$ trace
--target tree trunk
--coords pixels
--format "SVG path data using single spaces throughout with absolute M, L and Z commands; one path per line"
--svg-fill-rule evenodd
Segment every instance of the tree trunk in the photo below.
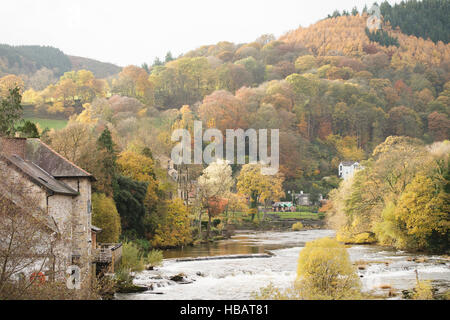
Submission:
M 200 210 L 199 219 L 198 234 L 198 235 L 201 240 L 202 236 L 202 231 L 201 229 L 202 225 L 201 221 L 202 223 L 202 214 L 203 212 L 201 208 Z
M 208 210 L 208 221 L 207 230 L 206 239 L 209 240 L 210 231 L 211 223 L 211 215 L 209 211 L 209 208 Z

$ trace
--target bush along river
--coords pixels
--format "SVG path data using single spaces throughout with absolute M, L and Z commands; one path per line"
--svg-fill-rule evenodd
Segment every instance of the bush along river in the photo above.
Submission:
M 285 288 L 291 286 L 296 277 L 297 262 L 299 254 L 306 242 L 319 238 L 336 235 L 333 230 L 284 231 L 280 232 L 270 231 L 240 231 L 229 239 L 211 243 L 165 251 L 163 265 L 154 270 L 137 273 L 133 283 L 149 288 L 145 292 L 129 294 L 116 294 L 115 299 L 141 299 L 145 300 L 158 299 L 176 300 L 231 299 L 252 299 L 252 294 L 271 283 L 276 287 Z M 362 284 L 362 290 L 366 293 L 383 298 L 394 299 L 403 299 L 416 284 L 416 272 L 421 280 L 431 280 L 439 295 L 450 288 L 450 259 L 446 256 L 423 255 L 410 253 L 374 245 L 354 245 L 348 247 L 348 252 L 358 271 Z

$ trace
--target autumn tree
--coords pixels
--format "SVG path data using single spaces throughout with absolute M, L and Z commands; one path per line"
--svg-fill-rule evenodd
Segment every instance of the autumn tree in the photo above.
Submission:
M 118 93 L 124 96 L 133 97 L 139 100 L 143 103 L 147 105 L 153 105 L 154 101 L 154 91 L 152 83 L 149 81 L 147 72 L 143 69 L 135 66 L 126 66 L 119 74 L 118 79 L 113 82 L 113 92 Z
M 23 80 L 19 77 L 15 75 L 11 74 L 0 78 L 0 98 L 4 98 L 10 95 L 10 90 L 12 90 L 16 88 L 18 88 L 18 92 L 21 96 L 22 94 L 25 86 Z
M 166 200 L 161 202 L 157 210 L 161 218 L 155 231 L 155 234 L 152 240 L 152 246 L 165 248 L 172 247 L 183 246 L 191 243 L 192 241 L 191 223 L 188 210 L 181 199 L 174 199 L 172 200 Z
M 448 244 L 448 239 L 450 232 L 450 221 L 448 212 L 450 212 L 450 196 L 443 188 L 448 181 L 440 181 L 435 178 L 419 173 L 407 187 L 398 202 L 395 212 L 396 219 L 401 223 L 404 231 L 405 239 L 400 239 L 399 244 L 404 245 L 407 241 L 407 247 L 414 248 L 421 250 L 425 249 L 440 252 L 446 248 Z M 444 171 L 449 169 L 444 167 Z
M 361 286 L 359 278 L 347 252 L 345 246 L 330 238 L 324 238 L 311 241 L 306 243 L 305 247 L 301 250 L 298 261 L 297 276 L 295 287 L 300 297 L 307 300 L 340 300 L 355 299 L 360 297 L 360 290 Z
M 435 112 L 432 113 L 428 115 L 428 129 L 434 141 L 441 141 L 449 138 L 450 134 L 450 121 L 447 116 L 446 114 L 442 114 L 435 111 Z
M 229 195 L 230 190 L 234 183 L 232 176 L 232 170 L 228 162 L 217 158 L 215 162 L 211 163 L 208 167 L 203 170 L 203 174 L 198 178 L 199 198 L 202 207 L 200 211 L 199 220 L 199 231 L 201 235 L 201 214 L 202 209 L 206 209 L 208 213 L 208 219 L 207 238 L 209 238 L 210 226 L 212 217 L 221 213 L 222 213 L 224 208 L 221 205 L 222 202 L 220 198 L 225 198 Z
M 390 110 L 388 114 L 388 120 L 389 134 L 392 135 L 419 137 L 421 136 L 423 126 L 420 118 L 417 113 L 413 110 L 403 106 L 395 107 Z
M 260 172 L 262 168 L 261 164 L 245 164 L 242 168 L 237 180 L 237 191 L 242 194 L 248 197 L 250 201 L 251 216 L 253 221 L 255 214 L 259 215 L 258 206 L 259 202 L 267 200 L 277 200 L 284 196 L 282 185 L 284 178 L 280 175 L 264 175 Z
M 202 104 L 199 108 L 199 113 L 200 117 L 209 127 L 213 127 L 225 132 L 226 129 L 235 129 L 240 128 L 244 129 L 247 127 L 246 114 L 245 110 L 241 102 L 229 92 L 221 90 L 222 91 L 216 91 L 212 94 L 205 97 Z
M 101 233 L 97 234 L 97 241 L 107 243 L 114 243 L 118 241 L 121 231 L 120 217 L 113 199 L 108 197 L 104 194 L 94 193 L 92 196 L 92 208 L 93 206 L 92 224 L 102 229 Z

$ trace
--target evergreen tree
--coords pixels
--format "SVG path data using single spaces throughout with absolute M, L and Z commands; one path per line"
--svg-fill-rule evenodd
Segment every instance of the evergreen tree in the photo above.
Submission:
M 16 131 L 16 126 L 17 122 L 21 119 L 23 113 L 23 109 L 21 103 L 22 98 L 18 87 L 9 90 L 9 95 L 5 98 L 0 98 L 0 136 L 13 136 Z
M 26 120 L 22 126 L 17 128 L 17 131 L 19 131 L 21 136 L 23 137 L 30 138 L 39 138 L 40 136 L 38 130 L 36 126 L 33 122 Z

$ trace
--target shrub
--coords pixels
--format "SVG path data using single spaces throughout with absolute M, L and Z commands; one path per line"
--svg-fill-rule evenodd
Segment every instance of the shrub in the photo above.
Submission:
M 432 286 L 430 282 L 431 281 L 426 281 L 422 280 L 417 282 L 417 285 L 414 290 L 414 293 L 412 297 L 415 300 L 433 300 L 433 295 Z
M 134 271 L 138 272 L 144 270 L 144 260 L 141 252 L 136 244 L 132 242 L 124 242 L 122 251 L 121 268 L 123 270 L 135 272 Z
M 296 287 L 300 295 L 304 299 L 354 299 L 360 297 L 360 281 L 355 269 L 350 260 L 349 255 L 344 246 L 338 243 L 335 239 L 327 238 L 323 238 L 306 243 L 305 249 L 301 250 L 298 263 Z
M 365 232 L 363 233 L 357 234 L 354 238 L 354 243 L 359 244 L 368 244 L 375 243 L 376 241 L 376 239 L 373 233 Z
M 301 212 L 310 212 L 317 213 L 319 208 L 317 207 L 319 206 L 307 206 L 297 205 L 296 207 L 296 211 Z
M 312 241 L 307 243 L 305 247 L 300 253 L 297 274 L 297 279 L 291 287 L 285 290 L 281 290 L 271 285 L 260 289 L 259 293 L 254 293 L 253 298 L 261 300 L 314 300 L 323 299 L 334 300 L 357 299 L 361 298 L 360 290 L 361 286 L 358 275 L 351 262 L 348 254 L 344 246 L 338 243 L 335 239 L 325 238 Z
M 295 231 L 301 231 L 304 227 L 302 223 L 300 222 L 298 222 L 292 225 L 292 230 Z
M 163 252 L 160 250 L 154 250 L 150 251 L 147 257 L 147 263 L 152 267 L 160 266 L 162 264 L 163 258 Z

